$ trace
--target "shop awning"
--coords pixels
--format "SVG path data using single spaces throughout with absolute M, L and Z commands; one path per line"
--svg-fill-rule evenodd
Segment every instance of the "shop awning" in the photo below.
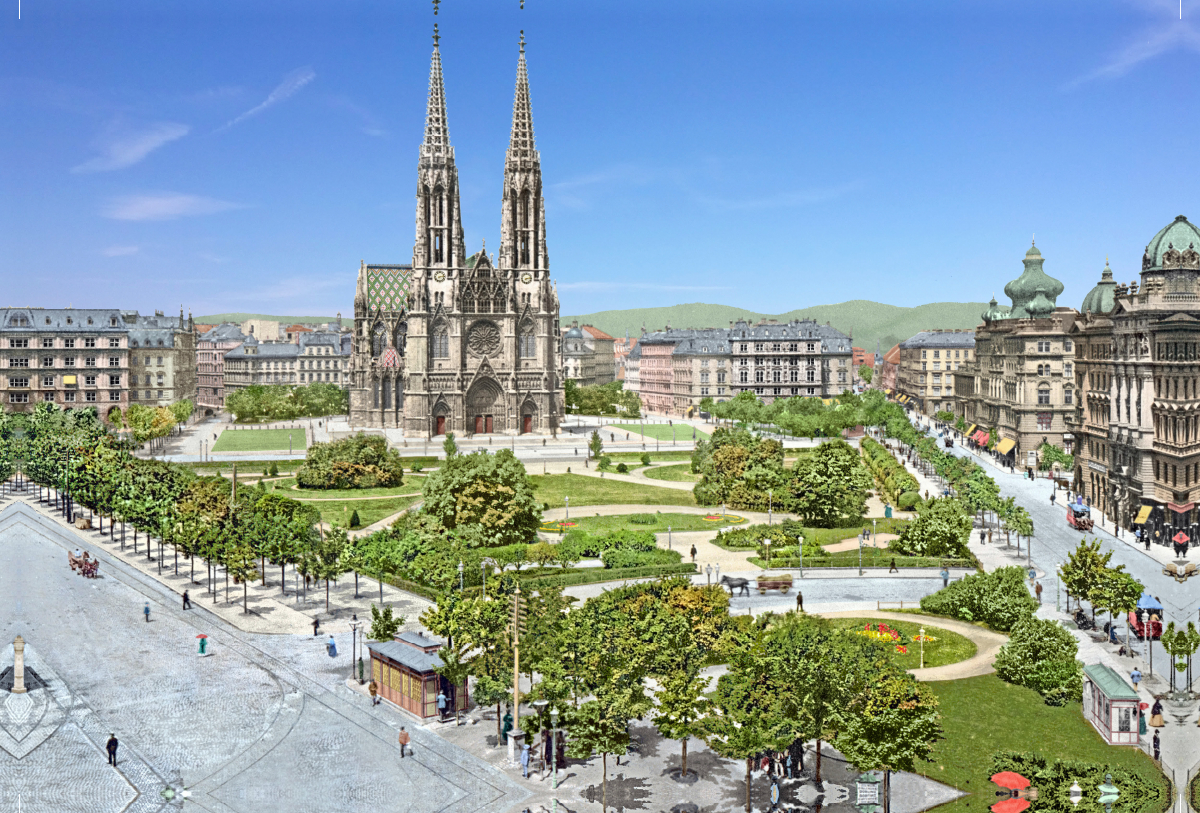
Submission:
M 988 443 L 990 434 L 981 430 L 979 434 L 980 435 L 979 440 L 980 445 L 985 445 Z
M 893 390 L 889 388 L 890 389 L 885 389 L 885 394 L 890 395 L 893 393 Z
M 1009 438 L 1002 439 L 997 445 L 996 450 L 1001 454 L 1008 454 L 1015 446 L 1015 439 Z
M 969 437 L 973 435 L 977 428 L 977 424 L 971 424 L 966 430 L 965 434 Z
M 1168 509 L 1176 513 L 1187 513 L 1196 505 L 1190 501 L 1189 503 L 1183 504 L 1168 503 Z
M 1148 519 L 1154 507 L 1147 505 L 1142 505 L 1132 524 L 1144 524 Z

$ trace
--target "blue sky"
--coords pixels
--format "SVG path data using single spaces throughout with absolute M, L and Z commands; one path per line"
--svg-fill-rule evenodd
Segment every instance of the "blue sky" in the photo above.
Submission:
M 500 186 L 510 123 L 519 29 L 526 31 L 534 119 L 545 179 L 549 253 L 564 312 L 716 301 L 769 313 L 862 297 L 900 305 L 952 300 L 984 301 L 1015 276 L 1033 233 L 1051 274 L 1067 285 L 1058 303 L 1077 306 L 1110 255 L 1117 280 L 1135 280 L 1147 240 L 1180 213 L 1198 221 L 1197 68 L 1200 63 L 1200 0 L 1156 2 L 910 0 L 525 0 L 443 0 L 439 15 L 451 137 L 456 150 L 468 247 L 499 246 Z M 0 16 L 0 267 L 5 289 L 0 305 L 97 306 L 302 314 L 350 313 L 358 263 L 411 261 L 416 159 L 422 132 L 433 16 L 430 0 L 21 0 L 6 0 Z

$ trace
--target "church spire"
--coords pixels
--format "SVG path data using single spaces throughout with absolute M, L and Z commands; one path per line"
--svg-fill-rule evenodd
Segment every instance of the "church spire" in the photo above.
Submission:
M 509 151 L 509 160 L 529 161 L 537 159 L 532 118 L 531 104 L 525 55 L 525 41 L 522 29 L 520 40 L 520 51 L 518 63 Z
M 439 45 L 440 36 L 435 23 L 433 36 L 434 46 L 431 61 L 426 125 L 423 146 L 436 153 L 444 152 L 450 146 L 442 69 Z

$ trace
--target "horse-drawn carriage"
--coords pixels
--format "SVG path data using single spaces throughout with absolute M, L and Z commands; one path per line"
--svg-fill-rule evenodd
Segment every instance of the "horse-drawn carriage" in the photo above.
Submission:
M 83 552 L 81 557 L 77 557 L 68 550 L 68 558 L 71 569 L 81 575 L 87 578 L 96 578 L 98 574 L 98 560 L 90 557 L 87 552 Z
M 784 574 L 756 577 L 754 586 L 760 594 L 764 594 L 769 590 L 779 589 L 781 593 L 788 593 L 792 586 L 792 574 Z M 728 588 L 732 597 L 737 589 L 740 595 L 749 595 L 750 585 L 750 580 L 745 578 L 734 578 L 727 575 L 721 578 L 720 583 Z

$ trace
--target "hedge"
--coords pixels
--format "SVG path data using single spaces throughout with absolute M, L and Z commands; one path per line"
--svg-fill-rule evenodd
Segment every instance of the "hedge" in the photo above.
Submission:
M 1023 618 L 1037 611 L 1037 602 L 1030 594 L 1024 583 L 1025 572 L 1021 567 L 1009 566 L 986 573 L 966 576 L 961 580 L 921 599 L 920 606 L 925 612 L 968 621 L 981 621 L 999 632 L 1009 632 Z
M 542 586 L 571 586 L 601 582 L 640 578 L 648 578 L 677 575 L 691 575 L 699 572 L 696 565 L 690 562 L 671 565 L 660 565 L 610 569 L 604 568 L 589 568 L 574 570 L 558 575 L 539 577 L 521 578 L 521 583 L 535 588 Z
M 919 484 L 915 477 L 911 475 L 886 447 L 868 437 L 863 437 L 860 443 L 864 458 L 886 498 L 902 510 L 911 510 L 919 499 Z M 915 496 L 906 500 L 905 496 L 911 493 Z

